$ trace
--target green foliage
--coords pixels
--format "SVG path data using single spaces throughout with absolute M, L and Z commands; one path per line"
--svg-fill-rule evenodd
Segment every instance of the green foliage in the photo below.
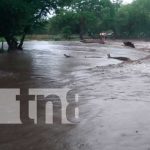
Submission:
M 73 34 L 80 34 L 80 38 L 82 39 L 84 34 L 87 34 L 93 37 L 101 31 L 106 30 L 112 27 L 112 23 L 111 25 L 110 23 L 113 19 L 115 9 L 114 9 L 113 5 L 110 0 L 100 0 L 102 1 L 96 0 L 73 0 L 69 8 L 70 9 L 65 9 L 63 10 L 58 14 L 52 18 L 50 20 L 49 27 L 50 33 L 57 34 L 61 32 L 65 26 L 70 27 L 70 32 Z
M 34 29 L 40 26 L 46 18 L 47 15 L 51 10 L 56 11 L 57 11 L 62 7 L 67 4 L 69 4 L 70 0 L 24 0 L 1 0 L 0 3 L 0 36 L 4 37 L 6 40 L 11 50 L 13 47 L 13 49 L 17 48 L 17 42 L 15 36 L 20 35 L 22 35 L 21 42 L 19 46 L 22 46 L 23 40 L 24 42 L 25 34 L 26 34 L 32 31 L 32 29 Z
M 16 37 L 18 36 L 21 37 L 20 44 L 24 41 L 25 34 L 30 33 L 44 33 L 55 34 L 60 35 L 61 33 L 63 37 L 69 39 L 72 34 L 79 34 L 81 39 L 82 39 L 84 35 L 88 35 L 94 38 L 101 32 L 113 31 L 116 37 L 129 37 L 133 38 L 136 37 L 141 38 L 145 38 L 150 37 L 150 29 L 149 31 L 150 23 L 150 0 L 134 0 L 133 3 L 126 5 L 122 5 L 122 0 L 56 0 L 1 0 L 0 5 L 0 36 L 5 38 L 9 46 L 13 45 L 17 45 Z M 56 14 L 47 21 L 47 13 L 52 11 Z M 42 28 L 43 24 L 47 27 Z
M 76 33 L 76 32 L 78 29 L 78 24 L 77 15 L 75 13 L 71 12 L 63 12 L 50 19 L 50 24 L 49 22 L 48 29 L 50 34 L 60 34 L 64 27 L 70 27 L 71 33 Z
M 150 23 L 150 0 L 134 0 L 132 4 L 122 5 L 122 0 L 111 0 L 113 1 L 107 0 L 72 0 L 72 2 L 70 6 L 66 8 L 61 10 L 58 14 L 49 20 L 49 27 L 50 33 L 56 34 L 61 33 L 64 28 L 65 27 L 69 27 L 72 34 L 80 34 L 80 38 L 83 38 L 83 35 L 86 34 L 90 35 L 91 37 L 95 37 L 95 35 L 100 33 L 101 32 L 109 31 L 113 31 L 116 37 L 127 38 L 131 37 L 132 38 L 145 38 L 150 37 L 150 29 L 149 31 Z
M 71 33 L 72 35 L 71 31 L 71 27 L 69 26 L 65 26 L 62 30 L 63 37 L 66 39 L 70 39 L 71 37 Z
M 150 25 L 150 1 L 148 0 L 136 0 L 131 4 L 123 6 L 120 8 L 116 16 L 116 20 L 117 28 L 119 36 L 128 37 L 136 37 L 143 38 L 150 37 L 150 33 L 149 29 Z
M 30 11 L 30 7 L 27 6 L 26 2 L 24 2 L 20 3 L 20 0 L 14 0 L 16 1 L 10 0 L 1 0 L 0 5 L 0 35 L 5 37 L 6 36 L 16 35 L 18 34 L 22 31 L 24 27 L 27 23 L 28 18 L 30 18 L 31 17 L 29 13 Z

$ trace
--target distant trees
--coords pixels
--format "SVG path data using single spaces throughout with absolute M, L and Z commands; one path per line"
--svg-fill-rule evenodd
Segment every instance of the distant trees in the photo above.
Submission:
M 128 37 L 132 37 L 145 38 L 150 37 L 150 1 L 148 0 L 136 0 L 131 4 L 122 6 L 119 10 L 116 16 L 116 21 L 118 25 L 118 31 L 117 31 L 119 36 Z
M 93 37 L 95 37 L 99 32 L 103 31 L 113 31 L 115 36 L 115 37 L 126 38 L 145 38 L 150 37 L 150 1 L 148 0 L 134 0 L 132 4 L 122 5 L 122 0 L 112 0 L 114 1 L 106 0 L 73 0 L 70 6 L 70 7 L 63 9 L 55 16 L 49 20 L 49 25 L 50 33 L 57 33 L 58 30 L 60 34 L 62 32 L 63 32 L 67 25 L 67 29 L 70 30 L 69 34 L 79 34 L 81 39 L 82 39 L 84 34 L 87 34 Z
M 113 23 L 115 12 L 115 8 L 113 5 L 115 4 L 108 0 L 73 0 L 69 8 L 67 10 L 66 8 L 61 11 L 61 12 L 49 20 L 50 33 L 57 33 L 55 32 L 59 27 L 59 31 L 63 31 L 63 29 L 66 26 L 70 27 L 70 30 L 72 34 L 79 34 L 81 40 L 82 38 L 83 40 L 83 35 L 86 34 L 94 38 L 95 37 L 99 34 L 99 32 L 106 30 L 109 30 L 113 28 Z
M 65 38 L 69 38 L 73 34 L 79 34 L 80 39 L 84 39 L 83 38 L 85 34 L 90 36 L 94 38 L 97 37 L 100 32 L 113 31 L 115 36 L 118 37 L 145 38 L 150 37 L 150 0 L 134 0 L 133 3 L 126 5 L 122 5 L 122 0 L 0 0 L 0 37 L 3 37 L 7 41 L 9 49 L 10 50 L 22 49 L 23 44 L 26 34 L 27 34 L 39 27 L 44 23 L 45 19 L 47 20 L 47 14 L 50 12 L 55 12 L 53 17 L 49 19 L 48 27 L 47 27 L 50 34 L 62 34 Z
M 22 48 L 25 37 L 25 35 L 38 25 L 42 23 L 45 18 L 44 19 L 44 15 L 46 17 L 48 12 L 50 12 L 50 10 L 54 10 L 57 11 L 62 7 L 65 5 L 69 4 L 70 0 L 24 0 L 1 0 L 0 3 L 0 36 L 3 37 L 4 37 L 8 44 L 9 50 L 23 49 Z M 20 38 L 19 43 L 16 37 L 17 36 L 21 37 Z
M 88 31 L 91 35 L 93 33 L 90 33 L 95 31 L 96 30 L 92 27 L 95 27 L 96 18 L 94 14 L 87 12 L 78 13 L 70 11 L 68 12 L 63 12 L 60 14 L 54 17 L 50 20 L 49 29 L 51 34 L 61 34 L 59 33 L 64 34 L 66 32 L 66 28 L 69 32 L 67 33 L 72 34 L 79 34 L 81 39 L 83 39 L 83 34 L 87 33 Z

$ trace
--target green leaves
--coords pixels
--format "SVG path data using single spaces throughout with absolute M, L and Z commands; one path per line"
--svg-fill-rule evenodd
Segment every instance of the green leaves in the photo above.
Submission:
M 130 4 L 126 5 L 121 7 L 118 12 L 116 16 L 117 31 L 120 36 L 133 37 L 133 38 L 137 37 L 141 38 L 145 38 L 150 36 L 150 30 L 149 32 L 150 22 L 150 1 L 148 0 L 137 0 Z
M 69 8 L 64 8 L 64 10 L 61 10 L 61 12 L 51 19 L 50 20 L 50 28 L 51 33 L 53 32 L 57 33 L 57 31 L 62 30 L 66 25 L 68 28 L 68 25 L 71 29 L 72 34 L 80 34 L 81 39 L 83 36 L 83 34 L 88 34 L 93 36 L 94 34 L 98 34 L 99 36 L 99 32 L 103 30 L 107 30 L 107 28 L 111 28 L 112 21 L 115 13 L 114 12 L 114 8 L 113 3 L 109 0 L 72 0 L 72 2 Z
M 0 35 L 3 36 L 12 36 L 21 34 L 28 25 L 28 29 L 34 27 L 35 24 L 40 23 L 42 22 L 44 18 L 43 18 L 45 15 L 46 17 L 50 10 L 59 8 L 57 7 L 63 7 L 67 2 L 68 4 L 70 0 L 28 0 L 1 0 L 0 5 Z

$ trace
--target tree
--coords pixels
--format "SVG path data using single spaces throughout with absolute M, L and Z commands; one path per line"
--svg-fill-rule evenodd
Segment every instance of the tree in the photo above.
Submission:
M 148 0 L 137 0 L 130 4 L 121 6 L 118 11 L 116 15 L 116 24 L 118 36 L 136 38 L 145 38 L 150 36 L 149 25 L 150 27 L 150 1 Z
M 77 14 L 71 11 L 63 11 L 65 10 L 62 11 L 58 14 L 55 16 L 51 18 L 50 18 L 48 27 L 49 29 L 49 33 L 52 34 L 59 34 L 63 33 L 64 29 L 64 28 L 68 27 L 71 33 L 71 34 L 75 34 L 78 33 L 78 25 Z
M 50 25 L 51 31 L 55 32 L 56 33 L 58 29 L 61 30 L 62 30 L 62 28 L 66 26 L 71 28 L 72 33 L 80 34 L 79 35 L 81 40 L 82 39 L 83 39 L 84 34 L 87 34 L 93 37 L 97 37 L 98 33 L 104 30 L 108 30 L 112 28 L 114 12 L 114 8 L 112 2 L 109 0 L 73 0 L 69 8 L 67 9 L 62 10 L 61 12 L 52 18 L 50 20 Z
M 70 33 L 74 34 L 79 34 L 81 39 L 83 39 L 84 34 L 87 34 L 93 37 L 97 37 L 96 33 L 111 31 L 113 31 L 116 38 L 117 37 L 122 37 L 120 38 L 127 37 L 135 38 L 140 37 L 150 37 L 150 29 L 149 31 L 150 23 L 150 0 L 135 0 L 130 4 L 124 5 L 122 4 L 122 0 L 72 0 L 71 5 L 66 8 L 60 10 L 62 11 L 57 11 L 58 13 L 54 17 L 50 19 L 50 23 L 51 31 L 55 32 L 56 33 L 64 30 L 63 28 L 67 27 L 67 29 Z
M 51 34 L 57 34 L 64 33 L 64 29 L 66 32 L 66 27 L 70 34 L 79 34 L 81 39 L 83 38 L 83 34 L 92 31 L 94 31 L 96 23 L 96 19 L 95 15 L 90 12 L 87 11 L 87 12 L 78 13 L 73 11 L 65 11 L 67 10 L 63 11 L 59 14 L 50 19 L 49 24 L 49 29 Z M 81 34 L 82 32 L 82 36 Z
M 22 49 L 23 44 L 25 37 L 26 34 L 31 31 L 32 28 L 34 28 L 41 23 L 45 18 L 48 12 L 49 14 L 50 10 L 53 10 L 58 11 L 59 9 L 65 5 L 69 4 L 70 0 L 24 0 L 1 0 L 0 5 L 0 36 L 5 38 L 5 39 L 7 42 L 8 46 L 8 50 L 11 50 Z M 21 37 L 18 44 L 18 42 L 16 36 L 20 36 Z
M 97 17 L 99 13 L 100 7 L 101 7 L 100 2 L 99 0 L 75 0 L 73 1 L 71 6 L 75 13 L 77 13 L 77 17 L 79 24 L 79 33 L 81 41 L 83 39 L 83 35 L 87 32 L 90 32 L 91 35 L 91 29 L 95 29 L 91 27 L 94 27 L 97 23 L 98 19 Z

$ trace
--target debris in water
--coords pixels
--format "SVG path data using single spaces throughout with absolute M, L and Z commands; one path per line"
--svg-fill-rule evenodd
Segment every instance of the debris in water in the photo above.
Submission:
M 65 54 L 63 55 L 67 58 L 73 57 L 70 55 Z
M 131 59 L 126 57 L 113 57 L 109 54 L 107 54 L 108 58 L 117 59 L 117 60 L 126 61 L 131 61 Z
M 135 46 L 132 42 L 128 41 L 127 42 L 123 42 L 125 46 L 126 46 L 130 47 L 135 48 Z

